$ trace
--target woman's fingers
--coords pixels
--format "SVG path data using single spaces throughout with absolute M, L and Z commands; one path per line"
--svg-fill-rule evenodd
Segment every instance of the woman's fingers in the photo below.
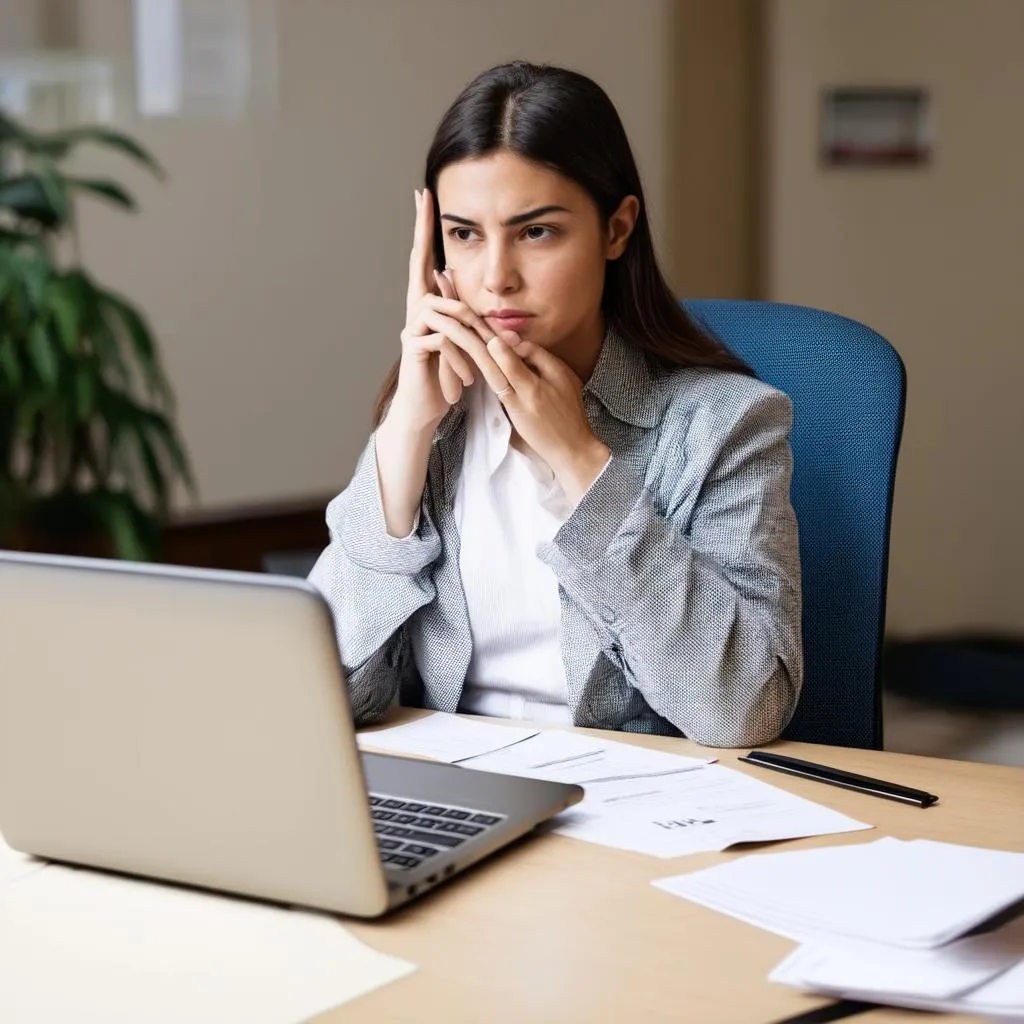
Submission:
M 474 311 L 464 302 L 457 298 L 445 295 L 443 291 L 441 295 L 427 294 L 422 301 L 424 306 L 433 309 L 457 320 L 476 331 L 481 340 L 485 343 L 495 335 L 495 331 Z M 439 286 L 450 292 L 453 291 L 450 281 L 443 275 L 435 271 L 435 277 Z
M 464 385 L 472 381 L 466 382 L 453 369 L 445 354 L 441 354 L 439 358 L 438 376 L 439 384 L 442 394 L 449 405 L 454 405 L 461 397 Z
M 458 295 L 451 280 L 445 274 L 434 269 L 433 275 L 441 296 L 447 299 L 457 299 Z
M 476 331 L 455 319 L 426 306 L 422 311 L 423 322 L 433 331 L 443 335 L 469 356 L 480 370 L 489 386 L 497 393 L 508 386 L 508 381 L 489 352 L 487 346 Z
M 537 376 L 516 352 L 502 339 L 495 336 L 487 345 L 488 352 L 493 361 L 518 396 L 523 397 L 537 382 Z
M 440 354 L 442 363 L 446 364 L 465 386 L 473 385 L 475 377 L 474 367 L 471 360 L 455 345 L 446 337 L 442 341 L 438 350 Z
M 431 292 L 433 288 L 434 257 L 433 250 L 433 199 L 428 189 L 415 193 L 416 211 L 413 244 L 410 254 L 409 277 L 407 296 L 407 322 L 411 321 L 418 309 L 418 305 L 423 296 Z
M 475 376 L 474 363 L 459 347 L 453 344 L 446 335 L 439 332 L 421 335 L 405 330 L 402 335 L 403 345 L 422 355 L 439 354 L 458 378 L 467 386 L 473 383 Z

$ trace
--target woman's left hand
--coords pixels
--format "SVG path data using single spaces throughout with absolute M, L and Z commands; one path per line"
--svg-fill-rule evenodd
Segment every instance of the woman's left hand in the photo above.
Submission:
M 484 344 L 484 325 L 474 321 L 476 331 L 461 322 L 449 323 L 450 339 L 471 356 L 489 386 L 502 403 L 517 434 L 551 468 L 568 499 L 576 505 L 607 463 L 612 451 L 590 429 L 582 401 L 582 383 L 567 364 L 543 348 L 521 339 L 515 332 L 503 331 Z M 436 275 L 443 298 L 458 301 L 458 292 L 450 271 Z
M 481 360 L 478 365 L 488 383 L 499 396 L 517 433 L 551 468 L 570 501 L 576 505 L 607 463 L 612 452 L 592 431 L 583 406 L 581 381 L 565 362 L 539 346 L 521 339 L 512 332 L 504 332 L 487 343 L 487 350 L 494 363 L 490 365 Z

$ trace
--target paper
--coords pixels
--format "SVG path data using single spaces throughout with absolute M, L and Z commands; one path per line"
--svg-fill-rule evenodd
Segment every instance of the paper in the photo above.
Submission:
M 8 846 L 0 833 L 0 885 L 17 880 L 33 873 L 47 866 L 47 862 L 27 855 L 15 850 Z
M 913 982 L 903 981 L 896 987 L 879 987 L 891 979 L 887 972 L 867 977 L 862 971 L 862 964 L 855 967 L 844 961 L 836 948 L 804 946 L 786 958 L 769 976 L 771 981 L 839 998 L 850 998 L 918 1010 L 1024 1019 L 1024 958 L 1006 971 L 996 974 L 992 979 L 958 994 L 932 995 L 931 990 L 943 988 L 939 975 L 931 973 L 924 980 L 919 970 L 913 973 Z M 913 952 L 909 956 L 933 956 L 937 954 Z
M 750 856 L 690 874 L 655 881 L 657 887 L 799 941 L 853 938 L 910 949 L 933 949 L 958 937 L 1024 897 L 1024 855 L 923 840 L 904 841 L 888 838 L 853 846 Z
M 390 753 L 425 757 L 439 761 L 452 763 L 500 749 L 536 735 L 538 730 L 526 728 L 498 725 L 442 713 L 435 713 L 409 723 L 393 727 L 358 734 L 358 744 L 361 749 L 386 751 Z
M 691 775 L 662 778 L 658 787 L 644 791 L 631 783 L 623 782 L 593 786 L 587 799 L 565 813 L 560 831 L 578 838 L 667 858 L 690 854 L 722 851 L 739 843 L 780 840 L 854 831 L 873 827 L 724 767 L 713 765 Z
M 723 850 L 736 843 L 791 838 L 863 829 L 871 827 L 736 771 L 701 760 L 566 732 L 547 731 L 508 749 L 464 762 L 467 767 L 580 784 L 585 788 L 585 800 L 558 816 L 555 831 L 578 839 L 666 858 L 692 853 Z
M 515 774 L 584 785 L 593 783 L 672 775 L 707 766 L 708 760 L 676 755 L 633 745 L 561 730 L 546 730 L 535 734 L 527 741 L 491 754 L 467 759 L 464 766 L 505 774 Z
M 935 950 L 907 950 L 866 942 L 803 945 L 783 961 L 769 977 L 773 980 L 813 990 L 870 991 L 876 995 L 911 994 L 918 997 L 948 999 L 964 994 L 991 980 L 1024 960 L 1024 917 L 993 931 L 962 939 Z
M 414 965 L 375 952 L 351 936 L 334 917 L 85 871 L 53 866 L 0 891 L 0 1020 L 32 1024 L 68 1019 L 85 1024 L 180 1024 L 183 1020 L 195 1024 L 296 1024 L 415 970 Z

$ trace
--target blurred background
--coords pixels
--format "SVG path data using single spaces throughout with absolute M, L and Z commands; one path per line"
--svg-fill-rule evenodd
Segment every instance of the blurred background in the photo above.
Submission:
M 149 331 L 141 338 L 126 313 L 120 322 L 143 354 L 149 337 L 177 400 L 166 416 L 190 462 L 194 490 L 177 478 L 172 444 L 150 453 L 158 463 L 154 509 L 168 520 L 153 549 L 160 560 L 299 573 L 326 539 L 323 506 L 345 484 L 368 433 L 373 396 L 398 347 L 416 188 L 434 125 L 460 88 L 482 68 L 514 58 L 563 64 L 595 77 L 615 101 L 637 153 L 663 266 L 680 297 L 763 298 L 820 307 L 866 323 L 890 340 L 906 363 L 910 386 L 892 529 L 887 632 L 895 652 L 887 678 L 886 747 L 929 754 L 1024 764 L 1024 552 L 1019 523 L 1024 491 L 1024 286 L 1024 60 L 1024 3 L 1014 0 L 526 0 L 508 6 L 455 0 L 0 0 L 0 112 L 26 132 L 67 133 L 84 124 L 102 125 L 140 144 L 166 172 L 159 178 L 123 142 L 35 146 L 45 167 L 61 155 L 68 175 L 31 200 L 49 210 L 69 188 L 75 213 L 52 223 L 74 227 L 74 239 L 56 239 L 92 277 L 131 302 Z M 116 421 L 160 437 L 160 425 L 121 404 Z M 55 339 L 73 314 L 57 288 L 52 299 Z M 48 342 L 36 339 L 32 365 L 46 377 Z M 83 381 L 76 392 L 80 410 L 100 401 Z M 13 154 L 4 173 L 16 185 L 24 155 Z M 122 197 L 81 182 L 116 184 Z

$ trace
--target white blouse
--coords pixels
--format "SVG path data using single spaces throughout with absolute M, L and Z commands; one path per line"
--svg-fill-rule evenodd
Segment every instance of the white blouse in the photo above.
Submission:
M 573 510 L 550 468 L 533 453 L 526 454 L 511 446 L 512 427 L 501 404 L 492 391 L 482 381 L 467 389 L 467 429 L 465 455 L 454 502 L 454 514 L 460 538 L 459 563 L 474 648 L 458 710 L 478 714 L 572 724 L 566 701 L 566 680 L 560 645 L 561 614 L 558 583 L 552 570 L 536 556 L 537 545 L 550 541 Z

